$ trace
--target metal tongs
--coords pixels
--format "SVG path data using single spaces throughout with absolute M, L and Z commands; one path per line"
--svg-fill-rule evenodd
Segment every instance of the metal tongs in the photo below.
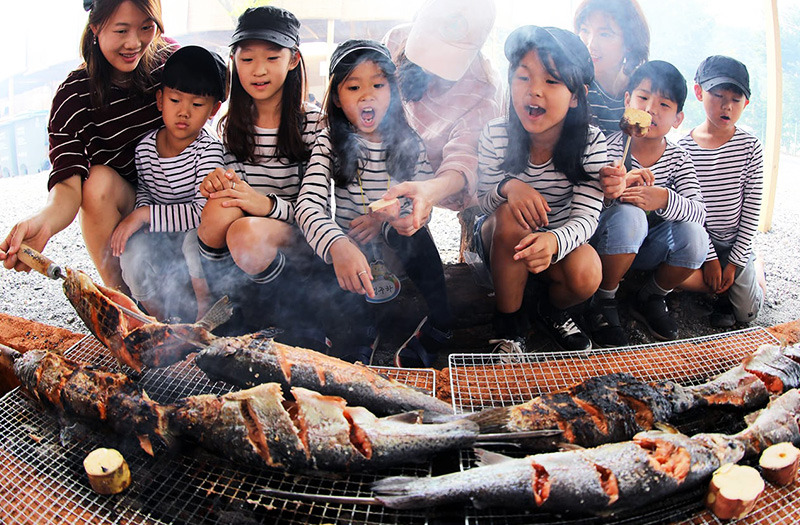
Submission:
M 39 252 L 25 244 L 22 244 L 17 254 L 18 259 L 32 269 L 51 279 L 66 279 L 61 267 Z M 147 317 L 140 313 L 136 312 L 118 304 L 109 298 L 109 301 L 125 315 L 146 324 L 153 323 L 153 319 Z

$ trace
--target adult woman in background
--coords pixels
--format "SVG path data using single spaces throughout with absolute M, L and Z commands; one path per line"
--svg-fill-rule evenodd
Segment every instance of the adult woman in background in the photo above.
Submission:
M 93 0 L 81 43 L 82 66 L 71 73 L 58 89 L 53 100 L 48 127 L 52 169 L 48 181 L 49 196 L 46 205 L 32 216 L 16 224 L 0 245 L 0 257 L 5 267 L 25 271 L 29 269 L 15 257 L 22 242 L 41 251 L 52 236 L 67 227 L 78 214 L 85 243 L 99 274 L 107 286 L 125 290 L 117 257 L 111 255 L 110 239 L 115 227 L 132 209 L 134 204 L 136 175 L 134 163 L 134 148 L 142 136 L 163 123 L 155 101 L 155 91 L 159 84 L 159 74 L 169 48 L 163 37 L 160 0 Z
M 429 160 L 435 172 L 434 178 L 426 181 L 407 181 L 392 187 L 387 194 L 389 198 L 405 196 L 413 200 L 413 213 L 394 226 L 401 235 L 412 235 L 425 224 L 434 204 L 454 209 L 462 209 L 477 203 L 474 199 L 477 181 L 477 146 L 481 131 L 487 122 L 501 114 L 502 91 L 499 79 L 486 58 L 480 52 L 494 24 L 495 10 L 493 0 L 429 0 L 422 7 L 411 24 L 393 28 L 384 39 L 398 68 L 397 74 L 409 123 L 423 140 Z
M 595 70 L 595 79 L 589 87 L 588 99 L 594 118 L 594 122 L 606 135 L 619 130 L 619 122 L 624 112 L 624 95 L 630 76 L 634 70 L 648 59 L 650 40 L 649 28 L 641 8 L 636 0 L 584 0 L 576 10 L 574 20 L 575 31 L 590 51 Z

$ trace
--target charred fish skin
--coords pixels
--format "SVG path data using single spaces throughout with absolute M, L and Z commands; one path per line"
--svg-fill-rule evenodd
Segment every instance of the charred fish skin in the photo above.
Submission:
M 170 420 L 171 424 L 181 435 L 190 437 L 207 449 L 244 464 L 256 464 L 288 470 L 303 470 L 311 467 L 311 461 L 288 412 L 284 409 L 282 392 L 279 385 L 273 383 L 258 386 L 250 390 L 230 393 L 223 396 L 205 395 L 188 397 L 174 404 Z
M 770 392 L 779 394 L 791 389 L 800 387 L 800 364 L 792 358 L 792 351 L 786 351 L 779 346 L 769 345 L 762 345 L 754 354 L 745 359 L 742 365 L 746 371 L 756 375 L 763 381 Z
M 44 404 L 68 415 L 105 422 L 118 433 L 124 435 L 133 434 L 137 436 L 147 452 L 152 453 L 150 439 L 155 438 L 169 446 L 173 440 L 168 423 L 168 410 L 151 400 L 125 375 L 109 372 L 72 361 L 50 352 L 30 351 L 15 361 L 15 373 L 26 390 Z
M 195 363 L 211 378 L 244 388 L 267 382 L 276 382 L 282 385 L 287 393 L 290 387 L 302 387 L 327 395 L 339 396 L 347 400 L 349 405 L 362 406 L 379 415 L 402 413 L 415 410 L 422 410 L 438 414 L 452 414 L 452 407 L 444 402 L 392 379 L 387 378 L 360 364 L 353 364 L 310 350 L 281 344 L 259 334 L 250 334 L 242 337 L 218 339 L 196 356 Z
M 123 342 L 124 337 L 129 329 L 129 322 L 131 327 L 141 324 L 137 321 L 126 319 L 118 308 L 105 296 L 105 292 L 122 295 L 95 284 L 85 273 L 67 268 L 63 288 L 68 299 L 89 331 L 108 348 L 121 364 L 131 367 L 140 372 L 142 367 L 138 358 L 129 353 Z M 128 298 L 133 310 L 138 310 Z

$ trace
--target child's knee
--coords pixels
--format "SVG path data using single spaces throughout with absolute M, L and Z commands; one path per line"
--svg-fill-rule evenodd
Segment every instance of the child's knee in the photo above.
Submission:
M 221 200 L 217 200 L 209 200 L 206 204 L 202 213 L 200 225 L 198 227 L 197 232 L 199 239 L 209 246 L 219 248 L 225 246 L 227 231 L 232 223 L 244 215 L 239 208 L 225 208 L 221 206 Z
M 674 249 L 672 255 L 677 265 L 696 269 L 701 267 L 707 256 L 708 252 L 708 236 L 703 226 L 697 223 L 689 222 L 676 223 L 673 228 Z
M 510 245 L 515 246 L 525 236 L 533 232 L 529 229 L 523 228 L 515 218 L 511 209 L 507 204 L 503 204 L 495 212 L 495 225 L 492 238 L 492 244 L 496 244 L 506 246 Z
M 605 210 L 601 216 L 600 223 L 592 244 L 596 246 L 598 253 L 605 255 L 612 255 L 626 253 L 636 253 L 648 235 L 648 225 L 646 212 L 635 206 L 622 204 Z

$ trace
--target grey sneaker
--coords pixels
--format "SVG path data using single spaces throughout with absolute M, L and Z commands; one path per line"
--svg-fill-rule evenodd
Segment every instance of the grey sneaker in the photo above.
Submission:
M 515 363 L 522 363 L 529 362 L 529 358 L 525 355 L 527 351 L 525 337 L 518 337 L 514 339 L 493 339 L 489 340 L 489 344 L 494 345 L 492 353 L 497 355 L 500 363 L 504 363 L 508 364 Z

